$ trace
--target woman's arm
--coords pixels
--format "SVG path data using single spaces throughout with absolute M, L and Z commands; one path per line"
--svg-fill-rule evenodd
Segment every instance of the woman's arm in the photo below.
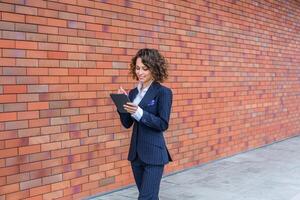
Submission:
M 134 121 L 133 120 L 130 113 L 120 113 L 118 110 L 119 116 L 120 114 L 120 119 L 123 126 L 128 129 L 129 128 L 131 127 Z M 122 93 L 126 95 L 128 95 L 126 91 L 121 87 L 123 86 L 121 86 L 118 91 L 119 94 L 123 94 Z M 129 93 L 129 95 L 132 94 L 132 89 Z
M 133 120 L 130 114 L 131 113 L 123 113 L 117 112 L 119 113 L 121 122 L 124 127 L 128 129 L 129 128 L 132 126 L 133 122 Z

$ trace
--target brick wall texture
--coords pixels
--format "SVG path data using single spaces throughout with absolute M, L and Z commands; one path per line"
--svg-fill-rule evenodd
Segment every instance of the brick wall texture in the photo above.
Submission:
M 121 127 L 118 115 L 109 95 L 121 85 L 128 90 L 136 85 L 128 73 L 129 61 L 139 48 L 158 48 L 170 63 L 170 77 L 165 84 L 173 89 L 174 99 L 169 130 L 165 134 L 174 162 L 168 165 L 165 172 L 170 173 L 232 155 L 300 134 L 300 24 L 300 2 L 295 0 L 192 0 L 184 1 L 154 0 L 150 1 L 128 0 L 48 0 L 0 0 L 0 200 L 31 199 L 79 199 L 100 193 L 109 191 L 134 183 L 127 155 L 131 131 Z

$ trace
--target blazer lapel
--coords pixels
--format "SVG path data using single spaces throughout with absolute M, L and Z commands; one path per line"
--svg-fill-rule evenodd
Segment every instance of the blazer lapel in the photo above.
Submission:
M 139 105 L 141 108 L 145 108 L 145 105 L 146 107 L 148 103 L 152 101 L 157 94 L 159 90 L 160 84 L 157 82 L 153 82 L 147 91 L 145 95 L 139 104 Z
M 130 96 L 129 94 L 129 98 L 131 102 L 133 102 L 135 98 L 138 93 L 138 89 L 136 87 L 131 94 Z

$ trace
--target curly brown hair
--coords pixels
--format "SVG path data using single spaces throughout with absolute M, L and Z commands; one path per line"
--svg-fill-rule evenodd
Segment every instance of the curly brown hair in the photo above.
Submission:
M 167 79 L 168 75 L 167 68 L 168 68 L 168 64 L 166 60 L 156 49 L 151 49 L 145 48 L 139 50 L 136 55 L 132 58 L 130 66 L 130 74 L 132 74 L 133 79 L 139 80 L 135 72 L 137 58 L 141 58 L 142 63 L 149 69 L 154 79 L 154 81 L 162 82 Z

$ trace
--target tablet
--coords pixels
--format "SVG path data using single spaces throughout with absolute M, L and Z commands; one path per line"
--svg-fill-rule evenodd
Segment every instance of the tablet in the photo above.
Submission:
M 123 94 L 115 94 L 111 93 L 110 95 L 113 101 L 116 106 L 118 111 L 121 113 L 129 113 L 124 109 L 123 105 L 130 101 L 127 95 Z

